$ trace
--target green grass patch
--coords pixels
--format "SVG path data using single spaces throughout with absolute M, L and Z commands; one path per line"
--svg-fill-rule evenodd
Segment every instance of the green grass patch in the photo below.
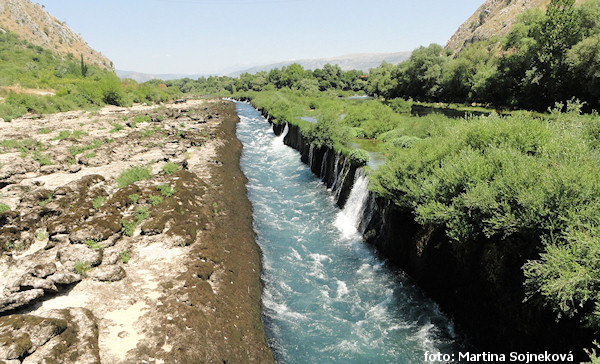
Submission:
M 137 204 L 138 201 L 140 196 L 137 194 L 132 194 L 128 195 L 129 200 L 134 204 Z
M 85 242 L 89 247 L 95 250 L 103 250 L 104 248 L 104 246 L 98 242 L 92 239 L 87 239 Z
M 175 194 L 177 191 L 174 189 L 168 184 L 162 184 L 164 185 L 159 185 L 157 188 L 157 190 L 161 192 L 162 196 L 167 197 L 167 198 Z
M 126 250 L 119 253 L 119 257 L 122 263 L 126 264 L 129 262 L 131 255 L 131 253 L 127 250 Z
M 87 272 L 92 268 L 90 263 L 86 261 L 76 261 L 74 265 L 74 272 L 85 277 L 87 276 Z
M 124 127 L 122 124 L 115 122 L 111 122 L 110 125 L 113 126 L 113 129 L 110 130 L 111 133 L 115 133 L 121 131 L 125 129 L 125 125 Z
M 134 166 L 122 172 L 117 179 L 118 188 L 122 188 L 138 181 L 149 179 L 152 175 L 150 169 L 145 167 L 138 166 Z
M 100 207 L 104 205 L 107 200 L 107 197 L 103 196 L 98 196 L 92 201 L 92 205 L 94 209 L 98 210 Z
M 11 208 L 7 205 L 3 203 L 1 203 L 0 206 L 0 213 L 2 213 L 6 212 L 11 211 Z
M 180 167 L 180 165 L 176 163 L 170 162 L 168 162 L 163 165 L 162 170 L 166 175 L 170 175 L 178 171 Z
M 45 154 L 38 151 L 34 151 L 33 154 L 33 159 L 38 162 L 41 166 L 52 165 L 53 163 L 49 156 Z
M 103 145 L 103 141 L 99 139 L 94 139 L 90 145 L 85 145 L 71 146 L 69 149 L 69 153 L 74 156 L 85 152 L 91 150 L 96 149 Z
M 163 202 L 163 197 L 156 195 L 152 195 L 148 197 L 153 207 Z

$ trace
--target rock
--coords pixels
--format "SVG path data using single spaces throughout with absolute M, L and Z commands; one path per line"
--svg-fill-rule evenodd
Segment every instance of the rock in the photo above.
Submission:
M 44 289 L 33 289 L 22 292 L 18 292 L 10 294 L 8 296 L 0 298 L 0 313 L 8 311 L 28 304 L 44 295 Z
M 80 156 L 82 157 L 79 157 L 77 162 L 81 165 L 83 165 L 88 166 L 90 163 L 90 158 L 84 156 Z
M 55 189 L 54 194 L 56 196 L 63 196 L 73 192 L 74 191 L 70 188 L 65 186 L 62 186 Z
M 54 236 L 58 235 L 63 236 L 69 236 L 65 234 L 71 233 L 70 232 L 70 225 L 72 225 L 63 219 L 57 219 L 52 221 L 47 225 L 48 232 L 52 240 L 54 241 Z
M 65 331 L 61 334 L 52 338 L 44 345 L 23 360 L 22 364 L 53 363 L 67 363 L 90 364 L 96 364 L 100 363 L 98 340 L 98 326 L 94 316 L 90 310 L 82 308 L 69 308 L 69 309 L 49 311 L 46 315 L 51 319 L 60 320 L 65 321 L 67 326 Z
M 127 275 L 124 269 L 117 265 L 109 265 L 107 266 L 101 266 L 89 272 L 88 275 L 91 278 L 98 281 L 106 281 L 113 282 L 118 281 L 122 279 Z
M 44 264 L 39 264 L 33 267 L 33 275 L 40 278 L 45 278 L 55 273 L 56 271 L 56 267 L 55 263 L 42 263 Z
M 69 236 L 72 243 L 83 243 L 89 239 L 96 241 L 102 241 L 106 240 L 123 228 L 117 216 L 105 216 L 103 217 L 95 218 L 86 223 L 82 226 L 78 228 Z
M 5 317 L 0 317 L 0 360 L 13 360 L 21 358 L 33 353 L 40 347 L 47 343 L 51 339 L 65 331 L 68 322 L 62 319 L 49 318 L 45 318 L 29 315 L 10 315 Z
M 79 172 L 82 168 L 81 165 L 77 164 L 73 165 L 71 165 L 68 169 L 69 172 L 71 173 L 75 173 Z
M 78 282 L 82 280 L 82 277 L 78 274 L 71 272 L 66 271 L 62 271 L 54 274 L 48 277 L 47 279 L 53 283 L 57 285 L 67 285 L 72 284 Z
M 68 244 L 69 242 L 69 235 L 65 234 L 50 234 L 50 241 L 55 242 L 58 244 Z
M 57 172 L 59 170 L 59 166 L 55 165 L 46 165 L 41 167 L 40 168 L 40 173 L 45 174 L 49 174 Z
M 14 285 L 17 286 L 19 291 L 26 291 L 34 289 L 42 289 L 46 292 L 58 292 L 57 288 L 52 281 L 35 277 L 28 275 L 23 275 Z
M 80 262 L 87 262 L 92 266 L 96 266 L 101 263 L 103 254 L 102 250 L 95 250 L 85 245 L 79 244 L 74 245 L 69 245 L 59 248 L 57 255 L 57 257 L 66 268 L 70 270 L 74 269 L 75 263 Z

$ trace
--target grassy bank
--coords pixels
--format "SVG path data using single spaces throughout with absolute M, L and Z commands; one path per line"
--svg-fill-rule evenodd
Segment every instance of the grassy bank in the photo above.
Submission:
M 171 100 L 182 94 L 179 89 L 158 83 L 138 84 L 134 81 L 121 82 L 112 70 L 105 70 L 93 65 L 87 65 L 83 56 L 71 55 L 64 57 L 20 39 L 14 33 L 0 33 L 0 51 L 2 62 L 2 70 L 0 77 L 0 118 L 9 121 L 26 113 L 45 114 L 72 110 L 97 108 L 106 105 L 129 106 L 133 103 L 153 103 Z

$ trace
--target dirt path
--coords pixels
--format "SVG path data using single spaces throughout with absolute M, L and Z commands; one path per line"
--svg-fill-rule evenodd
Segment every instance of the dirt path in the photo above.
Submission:
M 240 145 L 235 135 L 236 116 L 234 104 L 219 101 L 196 100 L 156 107 L 105 108 L 95 112 L 71 112 L 47 116 L 41 119 L 23 118 L 0 125 L 0 253 L 0 363 L 34 363 L 50 357 L 60 362 L 101 363 L 220 363 L 273 362 L 272 355 L 266 343 L 261 321 L 260 254 L 252 231 L 251 208 L 246 196 L 245 179 L 239 168 Z M 133 167 L 126 175 L 136 181 L 123 181 L 123 172 Z

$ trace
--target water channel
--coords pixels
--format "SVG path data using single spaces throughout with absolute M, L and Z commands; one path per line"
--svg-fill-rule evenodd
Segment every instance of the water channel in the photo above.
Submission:
M 366 190 L 365 176 L 360 176 L 343 211 L 336 207 L 331 193 L 300 159 L 299 153 L 283 144 L 283 135 L 278 137 L 273 134 L 270 124 L 250 104 L 237 102 L 237 111 L 241 121 L 238 125 L 238 137 L 243 144 L 241 167 L 248 179 L 248 195 L 253 207 L 253 215 L 257 241 L 263 252 L 264 309 L 263 318 L 269 342 L 279 363 L 423 363 L 425 351 L 447 353 L 456 351 L 455 334 L 451 321 L 441 313 L 437 305 L 425 296 L 409 279 L 377 257 L 374 251 L 364 243 L 355 228 L 357 205 L 361 203 Z

